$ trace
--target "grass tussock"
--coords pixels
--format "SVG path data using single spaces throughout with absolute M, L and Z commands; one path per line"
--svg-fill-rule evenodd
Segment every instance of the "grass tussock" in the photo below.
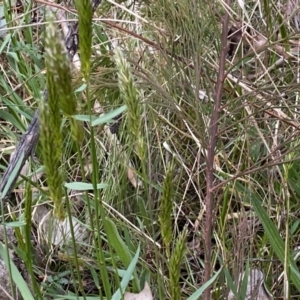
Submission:
M 253 274 L 260 274 L 262 280 L 258 290 L 267 299 L 298 299 L 300 290 L 298 264 L 299 232 L 300 228 L 298 202 L 300 196 L 299 179 L 299 66 L 298 11 L 294 1 L 204 1 L 172 0 L 104 2 L 94 11 L 96 1 L 63 1 L 59 4 L 37 5 L 30 2 L 19 5 L 2 1 L 8 31 L 0 37 L 0 120 L 0 169 L 3 174 L 11 159 L 12 153 L 38 109 L 40 137 L 34 157 L 29 159 L 8 202 L 1 201 L 1 223 L 14 228 L 15 238 L 14 252 L 23 262 L 31 281 L 17 281 L 20 270 L 11 271 L 12 290 L 15 283 L 20 291 L 35 299 L 121 299 L 125 291 L 158 299 L 226 299 L 229 295 L 236 299 L 260 299 L 249 288 Z M 78 19 L 79 55 L 73 63 L 63 42 L 64 23 L 74 25 L 74 19 Z M 59 6 L 66 7 L 63 15 L 52 10 Z M 41 99 L 43 88 L 47 88 L 47 102 Z M 10 248 L 6 238 L 0 240 Z

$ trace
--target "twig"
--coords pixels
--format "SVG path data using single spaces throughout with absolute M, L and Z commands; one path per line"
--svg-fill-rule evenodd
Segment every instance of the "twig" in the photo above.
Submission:
M 26 161 L 30 156 L 33 152 L 35 148 L 39 138 L 39 133 L 38 110 L 34 116 L 27 130 L 22 137 L 19 143 L 11 157 L 10 163 L 3 176 L 2 180 L 0 184 L 0 200 L 2 201 L 5 196 L 9 195 Z M 78 22 L 76 22 L 69 28 L 69 32 L 65 40 L 65 44 L 70 61 L 71 62 L 78 48 Z M 102 0 L 92 0 L 93 12 L 100 4 Z M 44 100 L 47 101 L 47 91 L 45 88 L 43 95 Z M 6 195 L 2 195 L 5 188 L 7 190 Z M 17 166 L 19 168 L 16 170 Z M 10 177 L 13 175 L 13 178 Z
M 213 192 L 214 181 L 214 177 L 213 173 L 214 169 L 214 165 L 215 147 L 217 138 L 218 126 L 218 122 L 221 104 L 221 100 L 223 91 L 225 68 L 226 57 L 227 53 L 227 39 L 229 15 L 226 11 L 223 20 L 222 28 L 221 45 L 221 50 L 218 75 L 216 87 L 214 107 L 211 119 L 209 131 L 209 141 L 207 149 L 206 181 L 206 197 L 205 201 L 206 205 L 205 230 L 204 234 L 205 244 L 205 261 L 204 278 L 205 282 L 209 281 L 211 277 L 211 239 L 213 223 L 214 213 L 214 196 L 215 192 Z M 211 287 L 208 287 L 204 293 L 204 299 L 208 300 L 211 299 Z M 230 6 L 230 0 L 227 0 L 226 3 L 229 8 Z

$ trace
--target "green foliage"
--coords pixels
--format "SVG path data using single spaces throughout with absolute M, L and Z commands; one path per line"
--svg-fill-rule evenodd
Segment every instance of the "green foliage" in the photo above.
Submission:
M 291 251 L 286 248 L 284 242 L 280 236 L 278 230 L 267 214 L 261 206 L 261 204 L 253 192 L 252 194 L 251 200 L 253 207 L 263 226 L 268 239 L 272 246 L 273 251 L 275 252 L 277 256 L 284 265 L 286 257 L 287 255 L 287 268 L 291 270 L 288 274 L 290 274 L 291 280 L 300 293 L 300 280 L 299 282 L 300 275 L 294 259 L 289 252 Z
M 20 293 L 24 299 L 33 300 L 35 300 L 34 299 L 27 283 L 22 276 L 16 266 L 12 260 L 9 256 L 6 248 L 4 244 L 0 243 L 0 254 L 6 265 L 7 266 L 9 266 L 10 273 L 14 284 L 17 286 Z
M 7 192 L 9 188 L 9 187 L 16 177 L 17 175 L 17 173 L 21 166 L 21 162 L 23 157 L 21 157 L 25 154 L 21 154 L 20 158 L 16 165 L 16 166 L 11 175 L 8 181 L 6 186 L 0 196 L 0 201 L 4 201 L 3 200 L 6 196 Z
M 132 259 L 121 282 L 120 287 L 114 294 L 112 298 L 112 300 L 118 300 L 122 299 L 122 295 L 124 292 L 128 284 L 135 269 L 136 265 L 138 261 L 140 251 L 140 247 L 139 246 L 135 255 Z
M 31 22 L 32 1 L 25 3 L 23 12 L 19 15 L 4 0 L 6 25 L 12 27 L 0 41 L 0 65 L 1 171 L 6 170 L 10 156 L 38 106 L 40 110 L 40 143 L 36 150 L 37 159 L 32 160 L 17 184 L 18 203 L 2 205 L 2 223 L 13 225 L 17 241 L 16 252 L 24 261 L 28 271 L 38 284 L 32 283 L 32 297 L 51 299 L 121 299 L 125 289 L 134 292 L 140 291 L 142 273 L 146 275 L 156 299 L 198 299 L 210 285 L 214 299 L 226 299 L 230 289 L 237 298 L 244 298 L 247 275 L 239 283 L 239 274 L 258 266 L 265 276 L 265 281 L 275 295 L 282 298 L 289 294 L 297 299 L 299 292 L 299 273 L 296 267 L 300 228 L 299 217 L 299 119 L 298 48 L 295 36 L 294 15 L 287 17 L 284 8 L 272 2 L 238 1 L 230 5 L 230 21 L 233 25 L 244 24 L 241 40 L 237 42 L 237 48 L 225 63 L 226 72 L 214 163 L 215 200 L 212 243 L 212 278 L 203 283 L 203 242 L 205 209 L 208 130 L 214 105 L 217 73 L 219 68 L 221 20 L 225 12 L 224 3 L 220 1 L 159 0 L 155 1 L 113 3 L 105 0 L 92 17 L 91 2 L 75 0 L 79 23 L 81 73 L 73 71 L 53 15 L 48 16 L 44 40 L 40 39 L 42 27 Z M 52 245 L 53 240 L 40 234 L 45 220 L 34 223 L 38 208 L 46 206 L 51 215 L 53 202 L 56 215 L 62 220 L 70 220 L 69 232 L 64 238 L 71 237 L 71 249 Z M 31 259 L 40 247 L 46 262 L 41 263 Z M 78 240 L 77 224 L 83 224 L 82 232 L 88 236 L 85 240 Z M 44 103 L 39 97 L 45 86 L 48 91 L 48 102 Z M 112 134 L 110 128 L 121 115 L 117 134 Z M 46 174 L 34 182 L 35 173 L 44 169 Z M 264 37 L 266 42 L 262 48 L 257 47 L 259 37 Z M 77 14 L 66 12 L 66 19 L 75 19 Z M 61 1 L 61 5 L 72 6 L 73 1 Z M 193 226 L 196 219 L 201 223 L 197 231 Z M 14 282 L 19 279 L 10 267 Z M 11 181 L 18 173 L 14 170 Z M 4 189 L 1 200 L 7 195 Z M 23 281 L 19 286 L 30 285 Z
M 222 269 L 221 269 L 213 275 L 209 281 L 204 284 L 188 298 L 186 299 L 189 300 L 195 300 L 199 299 L 199 298 L 203 293 L 208 286 L 214 283 L 222 271 Z
M 171 299 L 178 300 L 182 299 L 181 298 L 181 290 L 179 285 L 180 277 L 180 269 L 186 250 L 186 244 L 187 228 L 183 228 L 185 229 L 182 231 L 177 239 L 174 244 L 174 250 L 173 250 L 169 261 L 169 265 L 170 289 Z

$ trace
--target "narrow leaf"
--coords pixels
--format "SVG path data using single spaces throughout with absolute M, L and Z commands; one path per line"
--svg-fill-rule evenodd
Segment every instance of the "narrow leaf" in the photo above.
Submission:
M 106 218 L 104 221 L 104 225 L 107 237 L 109 242 L 113 248 L 116 252 L 123 264 L 127 269 L 130 264 L 132 259 L 132 256 L 127 246 L 121 238 L 119 234 L 116 226 L 110 219 Z
M 97 118 L 96 116 L 84 115 L 74 115 L 73 117 L 74 119 L 79 121 L 88 122 L 92 121 L 92 122 L 96 120 Z
M 101 116 L 92 122 L 92 126 L 96 126 L 101 124 L 105 124 L 114 120 L 112 119 L 117 116 L 126 110 L 126 105 L 124 105 L 112 111 Z
M 65 187 L 69 189 L 78 190 L 93 190 L 94 188 L 92 183 L 76 182 L 72 182 L 70 183 L 65 183 Z M 103 189 L 109 186 L 108 185 L 108 184 L 103 183 L 99 183 L 98 185 L 97 183 L 97 189 Z
M 115 293 L 112 298 L 112 300 L 120 300 L 122 299 L 122 295 L 127 287 L 133 273 L 138 260 L 140 251 L 140 247 L 138 247 L 138 249 L 127 270 L 121 282 L 120 287 Z
M 199 298 L 208 287 L 216 280 L 220 273 L 221 273 L 222 269 L 221 269 L 216 273 L 215 273 L 213 277 L 199 288 L 199 289 L 190 296 L 187 300 L 195 300 L 199 299 Z
M 34 298 L 31 293 L 29 289 L 27 284 L 17 268 L 12 260 L 8 257 L 7 252 L 7 251 L 4 244 L 0 242 L 0 254 L 2 258 L 6 265 L 11 267 L 11 272 L 12 278 L 23 298 L 23 299 L 30 300 L 34 300 Z
M 255 211 L 261 222 L 264 228 L 265 233 L 268 238 L 273 250 L 283 265 L 285 261 L 285 249 L 284 242 L 281 237 L 275 225 L 262 207 L 260 202 L 253 193 L 251 195 L 251 202 Z M 297 289 L 300 292 L 300 283 L 299 279 L 300 275 L 296 264 L 291 255 L 289 255 L 289 264 L 291 268 L 292 272 L 290 274 L 291 280 Z
M 4 189 L 3 190 L 2 194 L 0 194 L 0 200 L 5 198 L 7 192 L 14 181 L 16 177 L 19 172 L 18 172 L 21 167 L 24 155 L 24 152 L 22 152 L 14 170 L 12 171 L 11 176 L 10 176 Z

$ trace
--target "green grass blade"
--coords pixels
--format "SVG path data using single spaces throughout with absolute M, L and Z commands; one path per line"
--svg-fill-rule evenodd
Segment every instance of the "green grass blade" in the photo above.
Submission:
M 274 251 L 280 261 L 284 264 L 285 258 L 285 249 L 284 242 L 281 237 L 276 227 L 262 207 L 261 204 L 254 194 L 252 194 L 251 202 L 255 211 L 261 222 L 264 228 L 265 232 Z M 299 282 L 300 275 L 297 269 L 295 262 L 289 254 L 289 263 L 292 271 L 290 274 L 291 280 L 299 292 L 300 290 L 300 280 Z
M 0 200 L 4 198 L 5 198 L 6 195 L 12 183 L 13 181 L 14 183 L 15 178 L 19 172 L 18 172 L 21 166 L 23 160 L 24 154 L 25 153 L 22 153 L 17 163 L 15 168 L 12 172 L 6 185 L 2 193 L 1 195 L 0 193 Z
M 12 278 L 23 298 L 23 299 L 30 300 L 35 300 L 30 291 L 27 284 L 17 268 L 13 261 L 7 256 L 7 252 L 4 244 L 0 243 L 0 254 L 4 262 L 5 262 L 6 266 L 10 265 Z
M 222 269 L 221 269 L 215 273 L 211 278 L 211 279 L 204 284 L 195 292 L 186 300 L 197 300 L 201 296 L 208 286 L 209 286 L 216 280 L 220 273 L 221 273 Z
M 121 282 L 121 286 L 115 293 L 112 298 L 112 300 L 120 300 L 122 299 L 122 295 L 124 292 L 128 284 L 135 269 L 139 256 L 140 251 L 140 247 L 138 247 L 137 251 L 134 257 L 129 265 L 125 275 L 124 276 Z
M 132 256 L 130 251 L 127 246 L 124 242 L 119 234 L 119 233 L 116 226 L 113 222 L 113 221 L 107 218 L 104 221 L 104 225 L 106 233 L 109 243 L 117 254 L 125 267 L 128 268 L 132 260 Z M 134 284 L 136 289 L 139 289 L 139 283 L 135 275 L 134 278 Z
M 236 285 L 234 283 L 232 277 L 231 277 L 229 272 L 227 268 L 224 268 L 223 270 L 227 283 L 228 286 L 236 298 L 236 299 L 240 300 L 238 296 L 238 289 Z
M 92 126 L 94 126 L 107 123 L 114 120 L 112 119 L 125 111 L 127 107 L 128 106 L 124 105 L 120 107 L 107 113 L 102 116 L 101 116 L 92 122 Z
M 119 234 L 115 224 L 109 219 L 108 218 L 104 221 L 104 225 L 108 239 L 109 242 L 115 251 L 126 268 L 128 268 L 132 260 L 132 256 L 126 244 L 124 243 Z

